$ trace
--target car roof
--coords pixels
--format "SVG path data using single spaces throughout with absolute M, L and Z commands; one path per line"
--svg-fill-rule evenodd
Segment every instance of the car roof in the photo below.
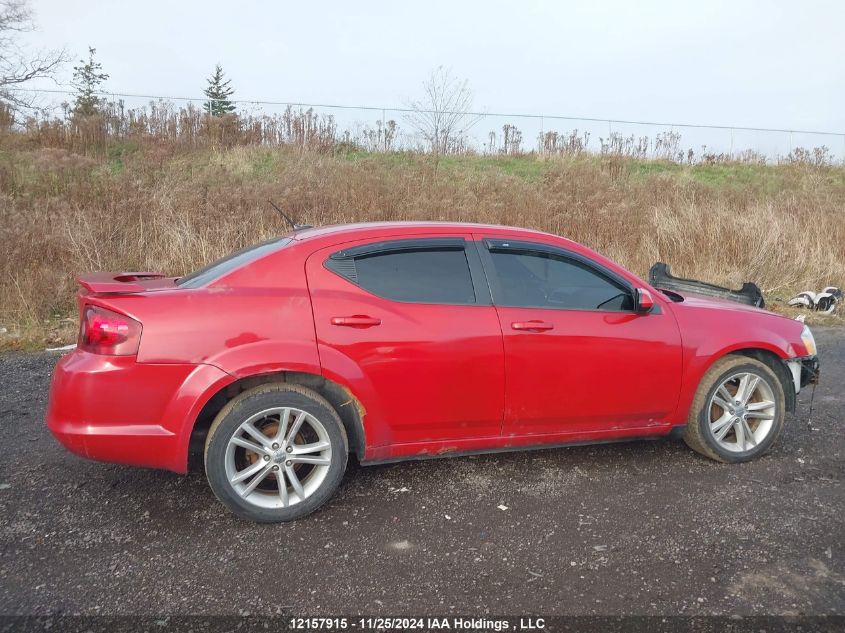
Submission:
M 356 236 L 365 237 L 386 234 L 404 233 L 413 234 L 432 232 L 438 230 L 470 232 L 505 233 L 509 234 L 542 235 L 548 236 L 552 234 L 531 229 L 476 223 L 421 221 L 393 221 L 389 222 L 368 222 L 332 225 L 298 230 L 290 236 L 297 240 L 305 240 L 336 235 L 344 235 L 352 238 Z

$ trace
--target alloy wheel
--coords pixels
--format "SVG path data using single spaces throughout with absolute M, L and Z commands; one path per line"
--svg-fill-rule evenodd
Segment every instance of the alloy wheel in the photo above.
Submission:
M 773 427 L 777 411 L 774 393 L 766 379 L 756 373 L 742 372 L 730 376 L 722 382 L 712 395 L 709 404 L 709 429 L 713 438 L 721 448 L 734 452 L 745 452 L 753 449 L 766 439 Z
M 279 407 L 264 410 L 251 416 L 239 425 L 228 441 L 225 456 L 225 473 L 229 484 L 244 501 L 262 508 L 285 508 L 301 503 L 318 489 L 328 475 L 332 454 L 331 442 L 326 428 L 315 416 L 300 409 L 289 407 Z

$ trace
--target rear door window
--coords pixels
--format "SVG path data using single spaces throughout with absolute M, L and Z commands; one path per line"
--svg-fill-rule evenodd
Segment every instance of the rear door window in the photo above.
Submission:
M 354 255 L 339 252 L 326 261 L 326 267 L 356 284 L 371 293 L 387 299 L 404 302 L 446 304 L 476 304 L 476 297 L 469 265 L 461 240 L 453 240 L 457 246 L 424 246 L 424 240 L 403 242 L 382 243 L 375 250 Z

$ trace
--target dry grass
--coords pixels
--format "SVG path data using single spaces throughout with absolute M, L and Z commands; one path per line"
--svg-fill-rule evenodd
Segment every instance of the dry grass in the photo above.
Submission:
M 583 242 L 644 276 L 654 260 L 671 262 L 674 273 L 731 285 L 754 279 L 772 298 L 785 297 L 795 290 L 845 284 L 845 168 L 832 166 L 735 164 L 688 165 L 581 154 L 543 160 L 533 157 L 442 157 L 436 164 L 424 155 L 305 151 L 290 147 L 185 147 L 174 143 L 125 141 L 110 144 L 94 158 L 59 148 L 33 146 L 0 137 L 0 204 L 3 251 L 0 255 L 0 326 L 9 329 L 0 339 L 2 346 L 73 337 L 75 274 L 91 270 L 157 270 L 181 274 L 243 245 L 287 231 L 266 201 L 272 199 L 301 221 L 322 224 L 369 220 L 450 220 L 508 224 L 539 228 Z

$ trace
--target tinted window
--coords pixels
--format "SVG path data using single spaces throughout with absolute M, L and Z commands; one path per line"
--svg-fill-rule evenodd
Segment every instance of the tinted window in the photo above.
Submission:
M 533 252 L 490 252 L 499 283 L 500 289 L 495 301 L 501 305 L 593 310 L 633 310 L 633 301 L 628 291 L 622 286 L 602 275 L 595 270 L 577 261 L 549 253 Z
M 468 262 L 463 249 L 421 249 L 381 253 L 354 258 L 354 271 L 343 275 L 357 280 L 358 285 L 372 293 L 385 298 L 400 301 L 426 303 L 475 304 L 475 297 Z
M 244 264 L 283 247 L 291 242 L 291 238 L 276 238 L 240 250 L 212 263 L 201 269 L 177 280 L 177 285 L 188 288 L 197 288 L 209 283 Z

